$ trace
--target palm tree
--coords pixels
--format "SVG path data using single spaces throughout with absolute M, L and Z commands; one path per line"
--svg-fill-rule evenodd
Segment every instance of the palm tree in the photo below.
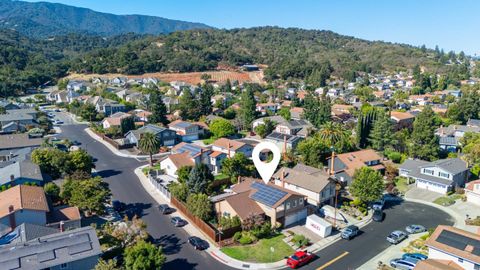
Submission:
M 328 122 L 321 126 L 321 127 L 318 133 L 319 138 L 323 141 L 324 141 L 326 145 L 330 146 L 334 146 L 339 142 L 348 138 L 348 134 L 344 127 L 337 123 L 332 122 Z
M 146 132 L 148 133 L 143 134 L 139 141 L 139 147 L 142 152 L 147 153 L 149 154 L 150 158 L 150 165 L 152 168 L 153 164 L 153 154 L 157 153 L 159 150 L 160 146 L 160 142 L 157 136 L 150 132 Z

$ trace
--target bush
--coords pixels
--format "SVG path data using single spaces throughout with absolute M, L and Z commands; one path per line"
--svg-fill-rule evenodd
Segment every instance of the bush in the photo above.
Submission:
M 242 245 L 244 245 L 251 244 L 253 242 L 252 238 L 248 235 L 244 235 L 239 239 L 239 243 Z
M 387 157 L 393 162 L 399 164 L 397 163 L 401 163 L 402 158 L 402 154 L 398 152 L 392 152 L 388 153 Z
M 234 241 L 238 242 L 239 240 L 242 236 L 242 232 L 240 231 L 238 232 L 236 232 L 233 237 Z
M 309 239 L 304 236 L 305 235 L 297 234 L 292 239 L 292 241 L 296 246 L 301 247 L 308 245 L 309 241 Z

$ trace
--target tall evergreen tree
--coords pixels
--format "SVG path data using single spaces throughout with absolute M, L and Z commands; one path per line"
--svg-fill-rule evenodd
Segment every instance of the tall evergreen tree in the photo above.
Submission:
M 167 113 L 167 109 L 162 99 L 162 97 L 158 91 L 152 91 L 150 95 L 150 96 L 148 104 L 148 108 L 152 114 L 148 117 L 149 122 L 154 123 L 158 123 L 167 124 L 168 122 L 167 118 L 166 117 Z
M 381 112 L 373 124 L 373 127 L 370 133 L 369 140 L 373 149 L 380 151 L 383 151 L 388 148 L 392 146 L 394 143 L 393 123 L 391 121 L 387 113 Z
M 198 120 L 201 115 L 201 108 L 198 103 L 198 100 L 196 100 L 195 95 L 191 93 L 190 89 L 186 88 L 182 91 L 182 95 L 179 100 L 179 106 L 181 117 L 185 120 Z
M 435 114 L 430 106 L 426 106 L 422 112 L 417 116 L 413 125 L 413 129 L 410 146 L 410 155 L 415 158 L 426 160 L 433 160 L 438 158 L 439 149 L 437 136 L 435 135 L 435 131 L 437 127 L 435 119 Z
M 207 166 L 203 164 L 198 164 L 191 170 L 188 178 L 186 182 L 186 184 L 188 188 L 190 193 L 205 193 L 208 187 L 209 183 L 213 180 L 213 176 Z
M 356 141 L 357 147 L 361 148 L 365 148 L 368 144 L 368 140 L 373 124 L 376 119 L 378 110 L 376 108 L 369 106 L 371 107 L 365 107 L 361 109 L 360 115 L 358 118 L 356 130 Z
M 329 98 L 315 96 L 311 93 L 308 93 L 304 101 L 304 114 L 305 118 L 311 122 L 315 127 L 319 128 L 331 119 L 331 106 Z
M 206 84 L 202 86 L 202 91 L 201 91 L 199 100 L 200 106 L 200 111 L 201 115 L 209 115 L 212 111 L 212 104 L 211 99 L 214 93 L 214 90 L 212 85 L 210 84 Z
M 239 114 L 239 118 L 241 122 L 243 129 L 250 130 L 251 128 L 251 122 L 255 119 L 256 111 L 255 113 L 256 106 L 256 102 L 255 100 L 253 91 L 250 86 L 247 86 L 244 91 L 241 95 L 240 107 Z

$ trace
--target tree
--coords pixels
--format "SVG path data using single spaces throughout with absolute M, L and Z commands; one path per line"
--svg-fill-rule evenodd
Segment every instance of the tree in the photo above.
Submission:
M 178 182 L 182 183 L 186 183 L 190 175 L 190 173 L 193 167 L 191 166 L 181 166 L 177 171 L 177 176 Z
M 148 108 L 152 114 L 148 117 L 149 122 L 154 123 L 158 123 L 167 124 L 168 122 L 166 115 L 167 115 L 167 108 L 163 101 L 162 97 L 158 91 L 154 91 L 150 93 L 150 97 L 148 103 Z
M 353 196 L 363 202 L 369 202 L 374 201 L 379 199 L 385 190 L 385 186 L 383 181 L 382 176 L 379 172 L 365 166 L 360 168 L 355 171 L 353 178 L 354 179 L 350 187 L 350 190 Z
M 420 114 L 416 118 L 413 125 L 413 130 L 409 149 L 410 154 L 413 158 L 417 158 L 425 160 L 433 160 L 438 158 L 439 147 L 438 144 L 438 138 L 435 134 L 435 132 L 437 125 L 435 118 L 435 114 L 430 106 L 426 106 Z
M 471 132 L 467 132 L 463 137 L 461 140 L 461 145 L 463 145 L 463 147 L 462 151 L 464 155 L 462 157 L 465 161 L 472 165 L 476 164 L 480 165 L 480 134 Z
M 124 252 L 125 264 L 125 268 L 133 270 L 140 270 L 161 269 L 167 258 L 163 255 L 161 247 L 157 247 L 153 244 L 142 241 L 138 241 L 135 245 L 126 248 Z
M 227 120 L 222 118 L 218 118 L 218 119 L 213 120 L 209 126 L 210 130 L 215 138 L 219 138 L 231 136 L 231 135 L 235 134 L 235 128 L 234 126 L 231 122 Z
M 83 104 L 80 108 L 80 113 L 79 111 L 80 116 L 83 119 L 89 121 L 93 121 L 97 119 L 97 112 L 95 107 L 93 104 L 85 103 L 87 104 Z
M 127 118 L 122 118 L 120 124 L 120 131 L 122 135 L 124 135 L 131 130 L 134 130 L 135 128 L 135 122 L 133 117 L 125 117 Z
M 224 159 L 222 162 L 222 173 L 228 176 L 232 181 L 236 181 L 239 176 L 251 176 L 253 169 L 253 165 L 252 161 L 247 158 L 243 153 L 236 153 L 233 157 Z
M 213 85 L 209 84 L 205 84 L 202 88 L 203 88 L 201 92 L 200 93 L 199 101 L 200 105 L 200 114 L 205 116 L 210 114 L 212 111 L 212 97 L 214 93 Z
M 139 147 L 142 152 L 145 153 L 149 154 L 150 158 L 150 166 L 153 167 L 153 154 L 158 153 L 158 152 L 160 148 L 160 142 L 157 136 L 154 134 L 150 132 L 145 132 L 141 137 L 139 141 Z
M 51 199 L 52 201 L 57 202 L 60 198 L 60 187 L 59 187 L 53 182 L 49 182 L 44 186 L 44 190 L 47 196 L 48 195 Z
M 318 133 L 317 132 L 319 138 L 323 141 L 325 145 L 334 146 L 336 145 L 343 140 L 344 140 L 348 139 L 348 133 L 346 129 L 338 123 L 335 123 L 330 121 L 321 126 L 321 128 Z
M 189 194 L 189 189 L 186 183 L 182 183 L 172 182 L 168 187 L 169 190 L 172 196 L 179 200 L 183 202 L 186 202 L 186 200 Z
M 180 96 L 179 101 L 178 108 L 179 108 L 182 119 L 187 120 L 198 120 L 201 115 L 201 109 L 199 105 L 198 107 L 198 102 L 195 98 L 195 97 L 191 92 L 189 88 L 182 90 L 182 95 Z
M 320 168 L 323 166 L 323 162 L 328 154 L 330 150 L 330 146 L 327 145 L 323 142 L 314 136 L 306 139 L 300 142 L 297 147 L 297 152 L 300 154 L 302 162 L 309 166 Z
M 375 122 L 379 110 L 372 106 L 368 105 L 363 107 L 360 112 L 360 116 L 358 118 L 356 130 L 356 143 L 359 148 L 363 148 L 367 147 L 368 143 L 368 139 L 374 122 Z
M 213 176 L 208 168 L 205 164 L 196 164 L 190 172 L 189 178 L 187 179 L 186 184 L 190 193 L 205 193 L 209 184 L 213 179 Z
M 240 121 L 242 125 L 243 129 L 250 130 L 252 121 L 255 119 L 256 113 L 256 102 L 255 100 L 253 91 L 250 86 L 248 86 L 243 90 L 245 91 L 241 94 L 240 107 L 238 114 Z
M 212 211 L 212 207 L 211 202 L 206 194 L 198 193 L 200 194 L 190 194 L 187 199 L 186 205 L 189 212 L 193 214 L 195 216 L 203 220 L 207 220 L 211 217 Z
M 393 124 L 390 119 L 386 113 L 381 112 L 373 124 L 372 130 L 369 136 L 369 141 L 374 149 L 378 151 L 383 151 L 388 148 L 392 148 L 395 143 L 393 136 Z
M 76 181 L 68 180 L 64 182 L 62 196 L 71 205 L 76 206 L 80 209 L 89 213 L 93 213 L 102 214 L 104 210 L 105 205 L 111 192 L 105 186 L 102 182 L 100 177 L 96 177 L 86 180 Z
M 263 217 L 260 215 L 251 213 L 244 219 L 241 225 L 242 225 L 242 230 L 249 231 L 259 227 L 262 226 L 265 221 Z
M 287 107 L 282 107 L 278 112 L 278 114 L 284 118 L 284 119 L 288 121 L 291 120 L 291 113 L 289 108 Z
M 305 98 L 304 103 L 304 114 L 305 118 L 311 122 L 316 128 L 320 128 L 323 124 L 331 120 L 331 106 L 329 98 L 322 98 L 315 96 L 311 93 L 308 93 Z
M 261 137 L 262 138 L 264 138 L 269 134 L 275 129 L 276 123 L 272 121 L 269 119 L 265 119 L 263 124 L 261 124 L 255 127 L 255 133 Z
M 76 171 L 80 171 L 88 173 L 91 173 L 91 171 L 94 167 L 93 157 L 89 155 L 85 150 L 81 149 L 78 150 L 69 152 L 68 157 L 69 155 L 70 162 L 74 164 L 74 168 L 71 168 L 74 170 L 69 170 L 68 174 L 69 173 L 72 173 Z
M 102 259 L 99 259 L 99 260 L 96 266 L 95 265 L 95 270 L 115 270 L 119 269 L 117 267 L 116 261 L 111 259 L 106 261 Z

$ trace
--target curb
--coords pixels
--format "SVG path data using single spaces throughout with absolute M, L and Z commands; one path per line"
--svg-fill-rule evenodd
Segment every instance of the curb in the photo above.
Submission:
M 456 212 L 451 209 L 441 206 L 432 202 L 429 202 L 417 199 L 407 198 L 409 197 L 404 197 L 404 200 L 410 202 L 418 203 L 430 206 L 438 209 L 441 210 L 449 215 L 454 219 L 454 223 L 453 226 L 457 227 L 462 226 L 464 226 L 460 224 L 465 221 L 456 213 Z

